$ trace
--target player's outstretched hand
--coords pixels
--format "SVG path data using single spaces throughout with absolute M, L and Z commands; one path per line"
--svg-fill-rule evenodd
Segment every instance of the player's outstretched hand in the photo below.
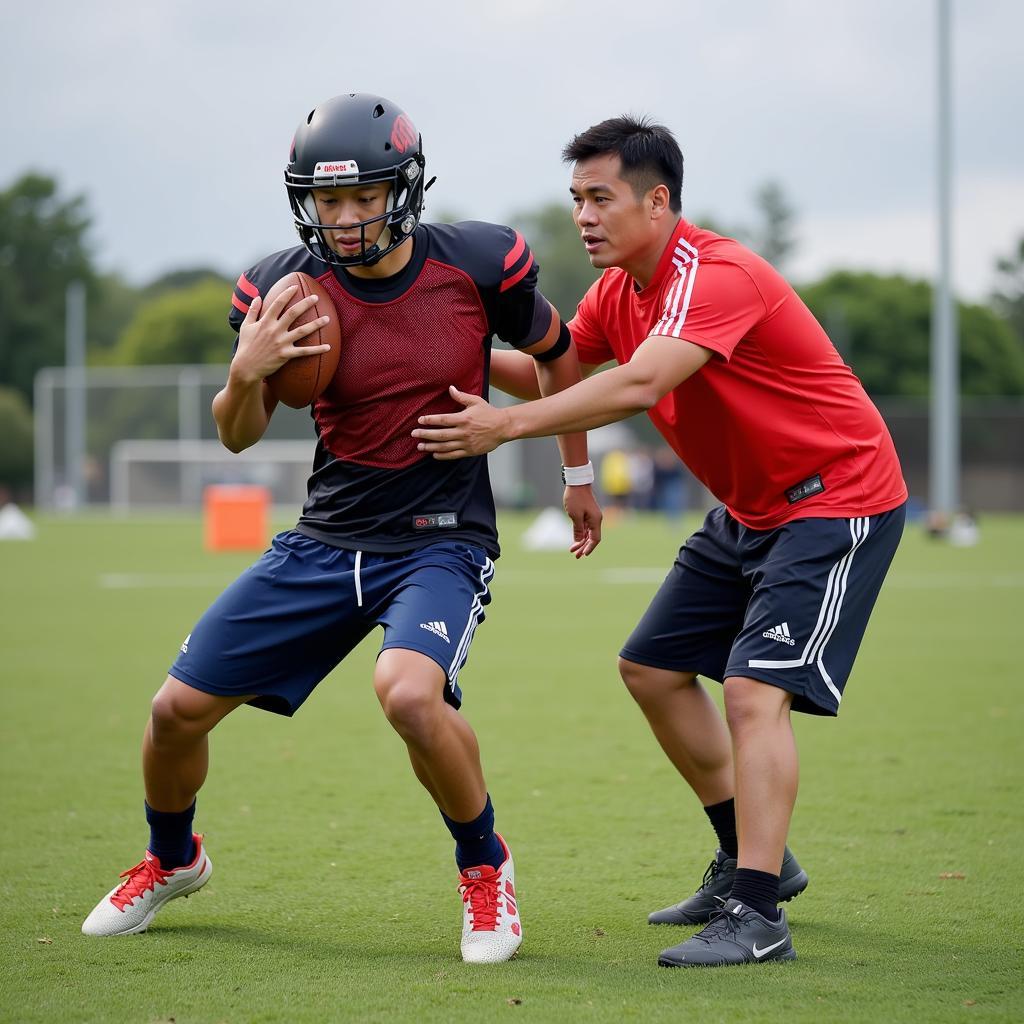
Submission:
M 577 559 L 590 555 L 600 542 L 603 513 L 590 485 L 583 486 L 569 486 L 565 487 L 564 507 L 573 524 L 574 540 L 569 550 Z
M 465 408 L 455 413 L 420 416 L 418 420 L 419 427 L 411 432 L 418 440 L 417 450 L 430 453 L 438 460 L 449 460 L 487 454 L 509 438 L 507 411 L 492 406 L 479 396 L 463 392 L 452 386 L 448 389 L 452 397 Z

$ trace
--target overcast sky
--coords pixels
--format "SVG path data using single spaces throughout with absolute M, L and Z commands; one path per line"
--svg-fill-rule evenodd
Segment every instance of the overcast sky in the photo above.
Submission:
M 798 212 L 799 246 L 790 275 L 805 280 L 838 265 L 931 276 L 936 268 L 936 0 L 555 0 L 291 3 L 184 0 L 161 4 L 38 0 L 6 10 L 0 40 L 0 95 L 5 141 L 0 150 L 0 189 L 29 169 L 54 175 L 65 193 L 85 193 L 95 220 L 93 237 L 101 265 L 141 283 L 168 269 L 209 264 L 232 276 L 266 253 L 295 243 L 281 175 L 295 126 L 316 102 L 344 91 L 377 92 L 404 106 L 423 135 L 429 173 L 439 177 L 428 197 L 433 210 L 502 222 L 545 201 L 567 201 L 568 170 L 559 161 L 560 147 L 578 130 L 622 112 L 649 113 L 674 129 L 685 155 L 684 215 L 707 213 L 730 225 L 751 221 L 754 190 L 769 178 L 780 182 Z M 956 128 L 955 273 L 961 295 L 983 297 L 991 287 L 993 262 L 1024 232 L 1024 139 L 1019 108 L 1024 93 L 1022 0 L 953 0 Z

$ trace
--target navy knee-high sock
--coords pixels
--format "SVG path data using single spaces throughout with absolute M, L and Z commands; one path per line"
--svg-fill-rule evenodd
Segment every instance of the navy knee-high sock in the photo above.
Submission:
M 489 794 L 483 810 L 474 820 L 467 822 L 457 822 L 450 818 L 442 811 L 441 815 L 456 843 L 456 862 L 460 872 L 470 867 L 487 864 L 496 869 L 500 868 L 505 858 L 504 850 L 494 830 L 494 811 Z
M 191 806 L 182 812 L 163 812 L 155 810 L 145 803 L 146 818 L 150 828 L 149 851 L 158 858 L 163 869 L 171 869 L 191 863 L 195 855 L 192 826 L 196 804 L 195 799 Z

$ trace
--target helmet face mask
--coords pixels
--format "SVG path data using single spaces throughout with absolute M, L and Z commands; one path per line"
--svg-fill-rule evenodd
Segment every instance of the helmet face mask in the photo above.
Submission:
M 373 265 L 412 235 L 422 215 L 425 165 L 421 138 L 407 115 L 399 107 L 383 97 L 369 94 L 349 94 L 331 99 L 315 108 L 297 129 L 284 177 L 296 228 L 305 248 L 318 259 L 336 266 Z M 340 225 L 322 223 L 311 190 L 344 187 L 385 182 L 389 187 L 387 210 L 383 214 L 345 227 L 358 228 L 361 242 L 360 253 L 342 256 L 330 247 L 325 232 L 336 231 Z M 384 227 L 375 243 L 366 247 L 367 228 L 381 221 Z

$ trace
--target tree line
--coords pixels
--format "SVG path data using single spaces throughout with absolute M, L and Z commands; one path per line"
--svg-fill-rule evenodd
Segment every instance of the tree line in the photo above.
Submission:
M 64 364 L 64 295 L 71 280 L 84 282 L 88 298 L 87 360 L 94 365 L 145 365 L 177 363 L 225 363 L 232 343 L 226 320 L 233 281 L 213 268 L 197 267 L 168 273 L 141 287 L 130 284 L 118 273 L 98 270 L 89 236 L 92 221 L 85 196 L 63 196 L 56 179 L 29 172 L 0 193 L 0 430 L 6 442 L 0 449 L 0 488 L 24 488 L 32 474 L 31 411 L 33 380 L 39 368 Z M 932 287 L 927 280 L 841 269 L 797 289 L 872 395 L 924 396 L 928 393 Z M 961 391 L 970 396 L 1024 396 L 1024 236 L 993 268 L 993 289 L 987 303 L 959 303 Z M 596 274 L 585 258 L 565 205 L 553 202 L 509 219 L 527 236 L 542 268 L 542 290 L 567 318 Z M 694 222 L 744 241 L 784 272 L 796 245 L 795 213 L 779 185 L 767 182 L 755 195 L 756 222 L 750 225 L 727 224 L 714 217 L 693 216 Z

